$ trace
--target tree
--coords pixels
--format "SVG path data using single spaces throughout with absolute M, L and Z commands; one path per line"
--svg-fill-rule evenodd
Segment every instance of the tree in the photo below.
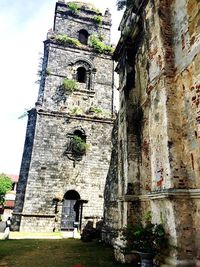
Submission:
M 0 204 L 3 204 L 4 200 L 4 195 L 5 197 L 6 192 L 10 191 L 12 188 L 12 183 L 11 178 L 7 176 L 3 173 L 1 173 L 0 176 Z
M 134 0 L 117 0 L 117 4 L 118 10 L 122 10 L 124 7 L 128 8 L 133 4 Z

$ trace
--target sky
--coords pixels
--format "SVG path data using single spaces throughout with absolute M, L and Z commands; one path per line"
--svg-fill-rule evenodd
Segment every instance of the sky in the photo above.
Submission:
M 20 119 L 19 118 L 27 110 L 34 107 L 37 97 L 39 86 L 36 82 L 38 80 L 37 73 L 39 69 L 39 63 L 43 53 L 43 42 L 46 38 L 46 34 L 49 29 L 53 28 L 53 23 L 56 0 L 15 0 L 0 0 L 0 33 L 1 37 L 0 46 L 0 85 L 1 83 L 0 93 L 0 173 L 13 174 L 19 174 L 25 137 L 27 121 L 27 116 Z M 87 2 L 91 3 L 104 12 L 107 7 L 111 10 L 112 18 L 111 43 L 116 44 L 120 34 L 117 30 L 122 16 L 122 12 L 117 11 L 116 0 L 84 0 L 81 2 Z

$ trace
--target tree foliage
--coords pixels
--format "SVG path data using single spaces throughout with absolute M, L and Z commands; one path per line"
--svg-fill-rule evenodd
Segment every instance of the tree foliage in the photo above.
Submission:
M 118 10 L 122 10 L 124 7 L 128 8 L 133 4 L 134 0 L 117 0 L 117 4 Z
M 0 204 L 4 201 L 4 197 L 6 193 L 7 192 L 11 190 L 12 188 L 12 183 L 11 178 L 7 176 L 3 173 L 1 173 L 0 176 Z

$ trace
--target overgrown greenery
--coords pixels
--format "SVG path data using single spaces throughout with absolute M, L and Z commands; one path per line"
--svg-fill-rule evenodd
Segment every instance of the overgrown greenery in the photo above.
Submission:
M 65 90 L 72 92 L 76 90 L 77 88 L 77 82 L 73 79 L 67 79 L 67 78 L 63 80 L 62 85 Z
M 92 35 L 90 38 L 90 46 L 98 53 L 112 54 L 114 52 L 114 48 L 108 45 L 107 45 L 101 41 L 96 36 Z
M 81 45 L 81 44 L 78 39 L 69 37 L 65 34 L 60 34 L 55 36 L 55 40 L 59 43 L 63 45 L 67 45 L 70 44 L 74 46 L 78 46 L 77 47 Z
M 100 15 L 95 15 L 93 18 L 96 24 L 101 25 L 103 20 L 103 17 Z
M 162 250 L 166 250 L 166 249 L 168 245 L 168 238 L 162 223 L 158 224 L 155 224 L 151 223 L 151 216 L 147 216 L 144 223 L 142 220 L 138 219 L 136 223 L 132 224 L 130 224 L 126 227 L 123 228 L 122 233 L 124 237 L 124 238 L 127 242 L 127 249 L 128 251 L 135 250 L 141 252 L 150 253 L 154 255 L 155 255 L 162 252 Z
M 79 5 L 77 3 L 73 2 L 68 2 L 68 6 L 70 10 L 73 14 L 78 14 L 79 12 Z
M 2 266 L 15 267 L 25 267 L 29 266 L 34 267 L 42 266 L 49 267 L 74 267 L 78 266 L 85 267 L 127 267 L 132 265 L 115 262 L 113 255 L 113 248 L 103 245 L 95 241 L 84 243 L 80 240 L 72 239 L 47 239 L 43 240 L 39 239 L 21 239 L 19 240 L 6 240 L 0 241 L 0 261 Z
M 96 114 L 102 114 L 103 112 L 101 108 L 97 107 L 90 107 L 89 112 L 92 112 Z
M 72 141 L 72 148 L 73 152 L 75 152 L 77 154 L 81 155 L 85 154 L 86 150 L 89 148 L 89 144 L 87 144 L 85 140 L 79 136 L 75 135 L 74 134 Z
M 74 108 L 70 109 L 70 113 L 73 115 L 76 115 L 84 113 L 83 112 L 83 111 L 80 107 L 76 106 L 78 107 L 72 107 Z
M 98 38 L 101 42 L 104 41 L 105 37 L 103 34 L 99 34 L 98 37 Z
M 4 202 L 4 198 L 6 193 L 12 189 L 12 183 L 11 178 L 6 175 L 3 173 L 1 173 L 0 176 L 0 204 L 3 204 Z

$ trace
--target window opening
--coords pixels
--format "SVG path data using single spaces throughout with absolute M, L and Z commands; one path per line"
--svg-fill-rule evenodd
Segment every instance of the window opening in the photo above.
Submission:
M 79 130 L 75 130 L 74 133 L 74 135 L 79 137 L 85 142 L 86 142 L 86 138 L 85 134 L 81 131 Z
M 87 31 L 85 30 L 80 30 L 79 33 L 79 40 L 82 44 L 87 45 L 88 43 L 88 37 L 89 35 Z
M 80 83 L 86 83 L 86 69 L 83 67 L 79 67 L 77 70 L 77 81 Z

